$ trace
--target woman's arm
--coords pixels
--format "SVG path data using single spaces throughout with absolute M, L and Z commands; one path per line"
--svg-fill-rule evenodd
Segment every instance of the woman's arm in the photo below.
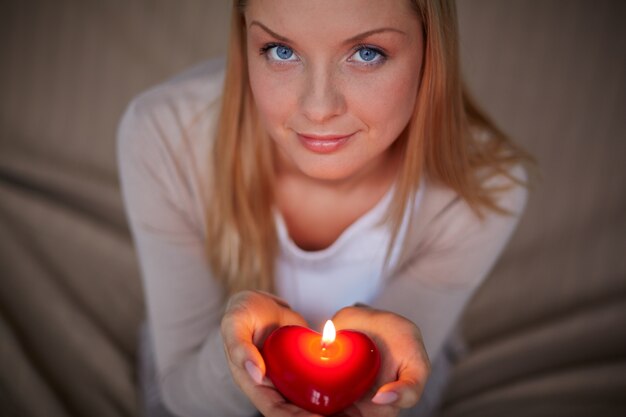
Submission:
M 510 237 L 518 221 L 526 200 L 526 189 L 519 185 L 500 195 L 499 206 L 511 211 L 512 215 L 505 216 L 490 212 L 482 220 L 461 200 L 448 191 L 430 194 L 431 198 L 421 214 L 426 217 L 424 233 L 419 240 L 421 244 L 412 257 L 393 278 L 373 304 L 377 309 L 360 306 L 344 308 L 333 318 L 338 326 L 362 330 L 376 340 L 383 353 L 383 365 L 376 384 L 376 394 L 372 402 L 367 398 L 358 401 L 348 414 L 358 416 L 396 416 L 400 408 L 413 406 L 421 394 L 429 368 L 429 359 L 434 359 L 469 298 L 486 276 Z M 501 177 L 490 180 L 491 186 L 507 182 Z M 517 167 L 515 174 L 524 179 L 524 172 Z M 415 227 L 419 231 L 423 224 Z
M 420 328 L 429 358 L 433 361 L 439 353 L 446 338 L 451 331 L 468 300 L 483 281 L 491 269 L 513 233 L 523 211 L 527 197 L 527 189 L 503 176 L 496 176 L 487 181 L 486 186 L 512 185 L 511 189 L 498 193 L 497 203 L 500 207 L 510 211 L 511 215 L 506 215 L 487 210 L 483 219 L 479 218 L 463 200 L 458 197 L 442 208 L 427 225 L 422 242 L 410 261 L 394 276 L 373 304 L 377 308 L 394 312 L 408 318 Z M 526 173 L 520 165 L 511 170 L 511 175 L 526 181 Z
M 118 131 L 118 155 L 122 187 L 127 213 L 139 258 L 146 297 L 149 321 L 154 340 L 159 380 L 166 405 L 174 412 L 182 416 L 203 416 L 254 415 L 255 409 L 247 398 L 233 382 L 224 352 L 220 329 L 220 323 L 223 311 L 222 288 L 212 276 L 205 255 L 204 234 L 201 223 L 193 213 L 193 198 L 188 181 L 183 174 L 187 163 L 170 138 L 181 128 L 174 123 L 175 117 L 164 100 L 153 100 L 145 96 L 133 101 L 125 113 Z

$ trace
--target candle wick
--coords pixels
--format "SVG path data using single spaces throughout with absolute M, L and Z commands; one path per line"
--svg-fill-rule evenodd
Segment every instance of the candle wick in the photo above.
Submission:
M 321 355 L 320 356 L 322 360 L 328 360 L 327 351 L 325 343 L 322 343 Z

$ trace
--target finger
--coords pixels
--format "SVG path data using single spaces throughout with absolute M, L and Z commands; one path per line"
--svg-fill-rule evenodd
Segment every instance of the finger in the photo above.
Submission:
M 351 405 L 347 408 L 343 410 L 338 414 L 337 415 L 333 415 L 333 417 L 362 417 L 363 415 L 359 409 L 360 408 L 356 407 L 353 403 L 353 405 Z
M 427 362 L 419 361 L 412 361 L 414 364 L 403 368 L 399 373 L 398 380 L 386 384 L 379 388 L 376 394 L 372 399 L 375 404 L 384 405 L 393 405 L 400 408 L 409 408 L 415 405 L 420 399 L 429 371 L 429 367 Z
M 252 377 L 256 383 L 262 383 L 265 372 L 265 363 L 258 349 L 252 342 L 254 330 L 252 326 L 247 323 L 247 320 L 239 320 L 235 317 L 231 320 L 226 320 L 222 327 L 222 335 L 226 354 L 230 362 L 236 367 L 246 371 Z
M 262 415 L 276 417 L 323 417 L 300 408 L 295 405 L 288 402 L 281 396 L 279 392 L 272 388 L 264 386 L 255 386 L 248 394 L 255 405 Z
M 249 376 L 256 384 L 261 385 L 264 383 L 264 373 L 254 362 L 250 360 L 246 360 L 244 363 L 244 367 L 246 370 Z
M 276 304 L 272 304 L 273 314 L 273 320 L 266 322 L 261 321 L 257 315 L 254 323 L 255 330 L 253 333 L 253 343 L 257 346 L 261 346 L 272 331 L 279 327 L 289 325 L 297 325 L 305 327 L 309 327 L 307 323 L 301 315 L 291 309 L 280 306 Z
M 256 346 L 250 343 L 241 343 L 230 347 L 226 346 L 226 353 L 233 366 L 245 371 L 256 384 L 264 384 L 266 369 L 264 361 Z
M 338 311 L 333 315 L 332 320 L 337 330 L 338 329 L 346 328 L 359 329 L 360 331 L 360 325 L 362 321 L 367 320 L 368 315 L 363 314 L 369 314 L 369 309 L 353 306 L 347 306 L 349 307 L 344 307 Z
M 246 370 L 256 383 L 261 384 L 266 372 L 265 363 L 257 347 L 261 345 L 269 333 L 275 328 L 282 325 L 290 324 L 306 326 L 306 321 L 297 313 L 292 310 L 278 305 L 272 300 L 279 298 L 272 296 L 268 298 L 265 294 L 246 292 L 232 298 L 228 312 L 223 318 L 221 330 L 226 353 L 231 363 L 238 368 Z M 266 312 L 254 314 L 250 309 L 250 303 L 252 303 Z M 260 318 L 266 316 L 269 320 Z M 263 304 L 267 305 L 264 310 Z
M 263 291 L 257 291 L 258 293 L 270 298 L 278 305 L 279 309 L 279 326 L 290 325 L 295 325 L 308 326 L 307 322 L 306 322 L 302 316 L 293 310 L 292 310 L 290 305 L 286 301 L 279 297 L 273 294 L 268 293 Z
M 231 308 L 235 314 L 243 314 L 246 318 L 238 320 L 247 324 L 252 332 L 253 343 L 257 346 L 261 346 L 267 336 L 278 327 L 286 325 L 297 325 L 309 327 L 303 317 L 293 310 L 285 300 L 273 294 L 258 290 L 260 291 L 244 291 L 236 296 Z M 250 309 L 250 305 L 254 306 L 254 312 Z
M 280 326 L 287 325 L 299 325 L 304 327 L 308 327 L 308 324 L 304 318 L 299 314 L 292 310 L 283 309 L 281 312 Z
M 291 309 L 291 307 L 286 300 L 268 292 L 258 290 L 254 292 L 261 294 L 270 298 L 279 305 L 285 308 L 290 309 Z
M 252 402 L 257 409 L 265 416 L 280 417 L 322 417 L 309 413 L 286 401 L 278 391 L 273 386 L 257 385 L 253 380 L 242 375 L 245 371 L 235 368 L 231 368 L 234 376 L 239 386 Z

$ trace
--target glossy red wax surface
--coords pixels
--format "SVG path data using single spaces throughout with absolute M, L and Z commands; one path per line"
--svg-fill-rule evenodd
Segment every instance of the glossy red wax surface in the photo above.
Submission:
M 335 341 L 322 351 L 321 334 L 304 327 L 296 326 L 284 326 L 274 331 L 266 340 L 262 350 L 267 370 L 267 375 L 279 391 L 289 400 L 300 407 L 319 414 L 328 415 L 341 411 L 365 394 L 375 381 L 380 365 L 380 355 L 373 341 L 364 334 L 356 331 L 342 330 L 337 332 Z

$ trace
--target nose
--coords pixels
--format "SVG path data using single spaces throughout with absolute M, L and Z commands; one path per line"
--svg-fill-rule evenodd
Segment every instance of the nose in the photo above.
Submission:
M 345 112 L 346 105 L 344 96 L 341 90 L 340 85 L 339 78 L 332 68 L 325 68 L 320 66 L 316 68 L 311 68 L 304 80 L 304 84 L 299 102 L 302 113 L 311 121 L 315 123 L 323 123 Z

